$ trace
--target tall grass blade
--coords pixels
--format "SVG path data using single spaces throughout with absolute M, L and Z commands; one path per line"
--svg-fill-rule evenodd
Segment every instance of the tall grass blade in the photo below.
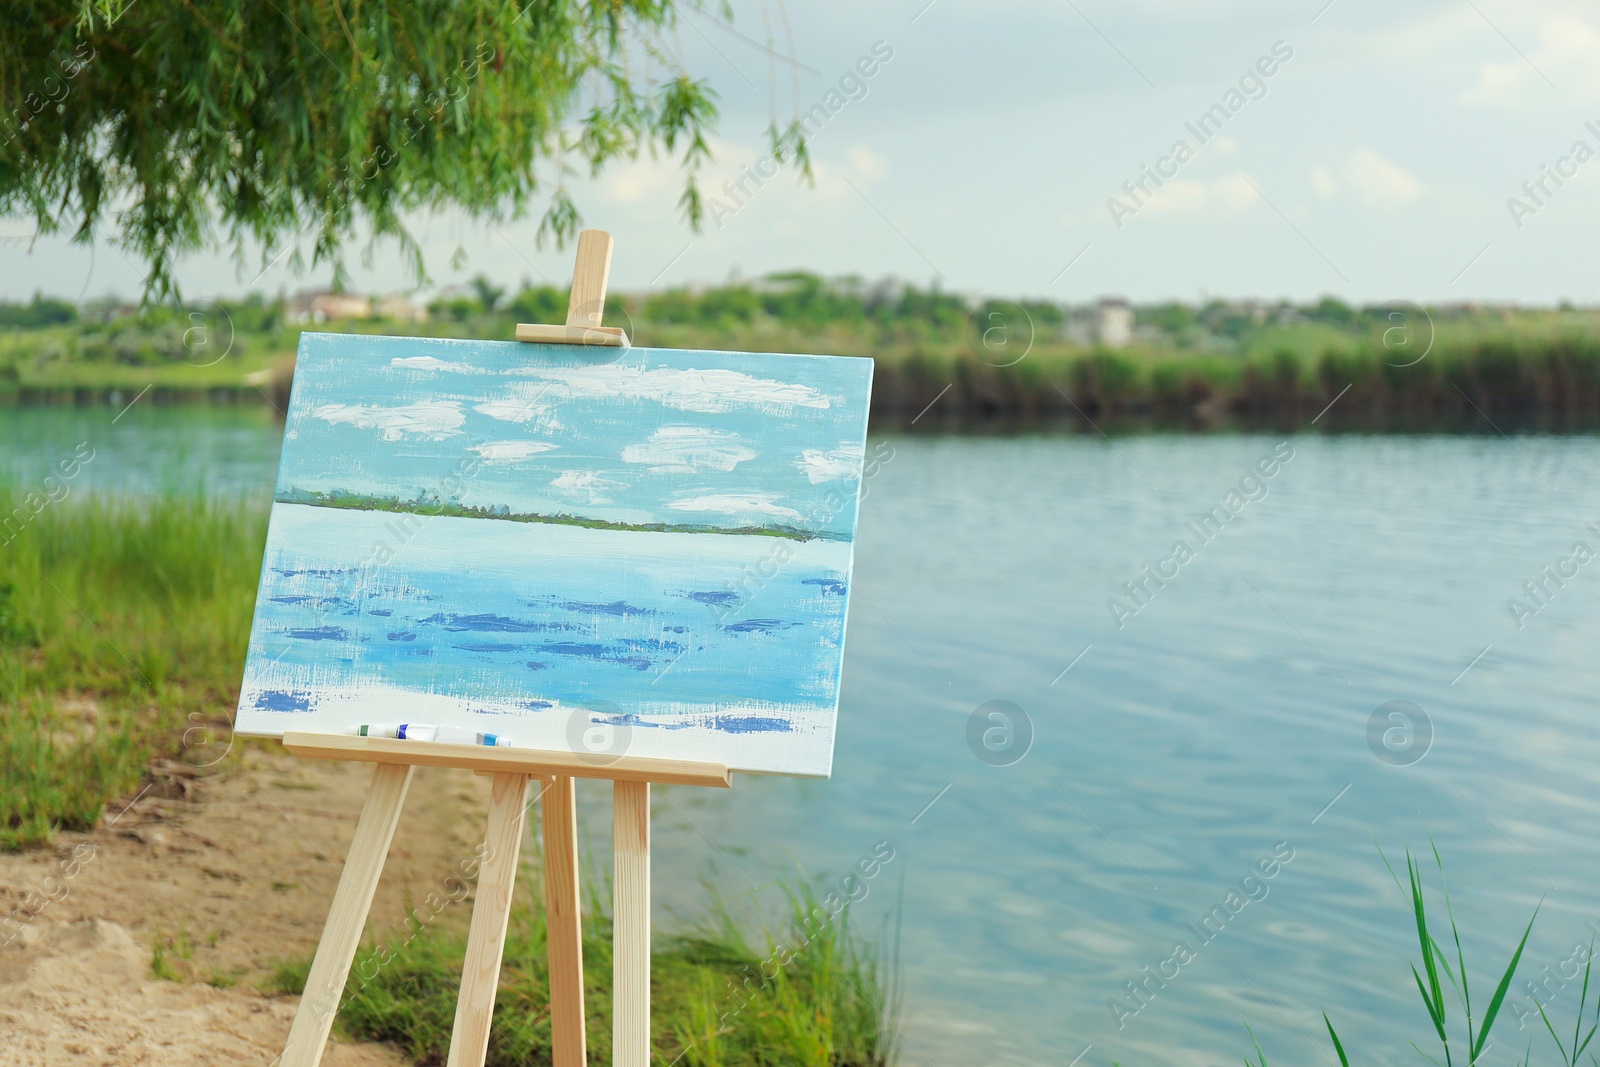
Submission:
M 1437 865 L 1453 939 L 1456 947 L 1461 979 L 1457 992 L 1462 1001 L 1466 1016 L 1469 1045 L 1474 1044 L 1473 1025 L 1473 1017 L 1464 954 L 1441 857 L 1435 843 L 1430 835 L 1429 840 Z M 1446 965 L 1447 977 L 1449 974 L 1448 964 Z M 1452 977 L 1452 985 L 1456 984 Z
M 1341 1042 L 1326 1013 L 1323 1013 L 1324 1021 L 1342 1067 L 1350 1067 L 1349 1061 Z
M 1257 1054 L 1258 1060 L 1257 1064 L 1252 1065 L 1250 1060 L 1246 1057 L 1244 1062 L 1249 1067 L 1269 1067 L 1268 1062 L 1260 1045 L 1259 1041 L 1254 1034 L 1252 1029 L 1246 1023 L 1246 1028 L 1252 1040 Z
M 1419 948 L 1424 958 L 1424 966 L 1428 979 L 1427 992 L 1424 997 L 1442 1040 L 1447 1041 L 1443 1033 L 1443 1026 L 1446 1018 L 1443 998 L 1436 965 L 1437 947 L 1428 929 L 1425 903 L 1419 872 L 1408 848 L 1407 853 L 1408 876 L 1410 881 L 1413 911 L 1419 943 Z
M 1585 968 L 1583 985 L 1575 1021 L 1574 1036 L 1574 1049 L 1570 1062 L 1575 1062 L 1587 1047 L 1594 1036 L 1597 1025 L 1600 1025 L 1600 998 L 1596 1004 L 1596 1024 L 1592 1025 L 1588 1035 L 1583 1037 L 1580 1045 L 1579 1040 L 1583 1013 L 1587 1004 L 1587 997 L 1593 961 L 1594 943 L 1591 939 Z
M 1475 1063 L 1487 1040 L 1490 1030 L 1503 1002 L 1538 913 L 1540 908 L 1536 907 L 1516 950 L 1501 979 L 1485 1014 L 1483 1023 L 1472 1047 L 1470 1062 Z
M 1535 998 L 1534 1002 L 1540 1016 L 1558 1047 L 1563 1061 L 1570 1067 L 1574 1062 L 1575 1056 L 1568 1053 L 1565 1046 L 1557 1035 L 1544 1009 L 1544 1005 Z
M 1441 1041 L 1448 1047 L 1448 1039 L 1445 1032 L 1442 1007 L 1436 1007 L 1413 964 L 1412 971 L 1429 1016 Z

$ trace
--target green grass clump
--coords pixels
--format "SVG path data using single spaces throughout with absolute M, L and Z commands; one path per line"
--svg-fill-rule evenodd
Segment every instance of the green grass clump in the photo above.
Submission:
M 237 694 L 265 531 L 266 508 L 234 501 L 173 497 L 147 501 L 63 500 L 53 503 L 0 488 L 0 794 L 0 849 L 12 850 L 46 841 L 56 829 L 88 829 L 100 818 L 107 800 L 136 790 L 151 760 L 190 750 L 196 763 L 214 761 Z
M 817 918 L 828 913 L 803 893 L 796 896 L 788 927 L 757 950 L 733 922 L 723 919 L 689 934 L 658 940 L 652 956 L 652 1045 L 656 1059 L 689 1067 L 729 1067 L 759 1064 L 774 1067 L 881 1067 L 893 1059 L 897 999 L 892 971 L 849 925 L 848 909 L 829 922 Z M 348 1037 L 392 1043 L 421 1064 L 445 1061 L 459 988 L 466 935 L 458 929 L 414 926 L 400 945 L 372 946 L 355 960 L 336 1023 Z M 521 902 L 512 912 L 487 1059 L 487 1067 L 518 1067 L 551 1063 L 549 993 L 544 912 Z M 586 916 L 583 944 L 589 1060 L 600 1064 L 611 1060 L 612 927 L 606 915 Z M 266 985 L 276 993 L 302 992 L 310 959 L 282 962 Z

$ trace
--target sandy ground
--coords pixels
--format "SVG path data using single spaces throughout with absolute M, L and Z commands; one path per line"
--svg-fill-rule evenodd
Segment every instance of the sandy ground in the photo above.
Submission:
M 316 945 L 371 773 L 366 766 L 295 759 L 263 743 L 241 744 L 216 767 L 199 771 L 181 762 L 157 765 L 154 782 L 129 804 L 113 803 L 94 832 L 61 834 L 47 847 L 0 859 L 0 1066 L 54 1067 L 59 1064 L 269 1064 L 281 1049 L 297 1000 L 265 995 L 259 987 L 278 961 L 308 955 Z M 380 939 L 401 930 L 408 906 L 460 886 L 446 881 L 480 841 L 488 782 L 465 772 L 418 769 L 369 922 L 369 931 Z M 332 1046 L 324 1062 L 334 1067 L 394 1067 L 407 1061 L 380 1045 Z M 447 904 L 433 922 L 466 924 L 469 903 Z M 165 979 L 153 967 L 159 949 Z

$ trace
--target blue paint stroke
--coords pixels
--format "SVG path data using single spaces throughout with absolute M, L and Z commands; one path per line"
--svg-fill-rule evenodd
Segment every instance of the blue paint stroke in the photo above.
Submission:
M 630 667 L 641 671 L 649 669 L 653 661 L 644 657 L 628 656 L 604 645 L 593 643 L 567 642 L 550 642 L 541 647 L 541 651 L 550 654 L 569 656 L 588 659 L 598 662 Z
M 576 602 L 567 602 L 561 605 L 566 610 L 582 614 L 603 614 L 622 617 L 633 615 L 655 615 L 653 610 L 632 606 L 621 600 L 605 604 Z
M 732 633 L 749 633 L 754 632 L 771 633 L 803 625 L 798 622 L 773 619 L 753 619 L 734 623 L 721 627 L 724 631 Z
M 807 578 L 802 580 L 802 584 L 818 586 L 823 595 L 844 596 L 848 588 L 847 583 L 841 580 L 825 578 Z
M 340 627 L 330 626 L 319 626 L 321 627 L 288 630 L 289 636 L 297 639 L 314 641 L 335 640 L 348 640 L 348 632 Z
M 715 591 L 711 592 L 690 592 L 683 595 L 700 603 L 715 606 L 732 604 L 738 601 L 739 596 L 736 592 L 722 591 Z
M 312 696 L 309 692 L 294 691 L 264 690 L 259 695 L 255 704 L 256 709 L 273 712 L 311 712 L 314 708 Z
M 591 716 L 590 722 L 614 726 L 633 726 L 671 730 L 678 730 L 688 728 L 696 724 L 689 722 L 665 722 L 651 721 L 633 713 L 608 716 Z
M 742 716 L 723 714 L 701 720 L 701 724 L 726 733 L 739 734 L 775 732 L 791 732 L 794 726 L 786 720 L 772 717 L 758 716 Z
M 422 623 L 442 625 L 445 630 L 452 632 L 462 631 L 519 633 L 534 632 L 563 628 L 550 623 L 515 619 L 491 613 L 464 615 L 439 613 L 420 620 Z

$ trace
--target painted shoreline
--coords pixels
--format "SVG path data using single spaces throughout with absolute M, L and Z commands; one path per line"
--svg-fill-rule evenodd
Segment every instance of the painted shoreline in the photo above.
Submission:
M 340 491 L 328 493 L 292 489 L 274 496 L 275 503 L 355 511 L 409 514 L 421 516 L 478 519 L 570 526 L 609 531 L 776 537 L 800 541 L 817 540 L 848 541 L 847 537 L 826 531 L 812 531 L 784 525 L 762 526 L 719 527 L 707 524 L 631 523 L 563 514 L 519 513 L 487 506 L 469 506 L 452 501 L 406 500 Z

